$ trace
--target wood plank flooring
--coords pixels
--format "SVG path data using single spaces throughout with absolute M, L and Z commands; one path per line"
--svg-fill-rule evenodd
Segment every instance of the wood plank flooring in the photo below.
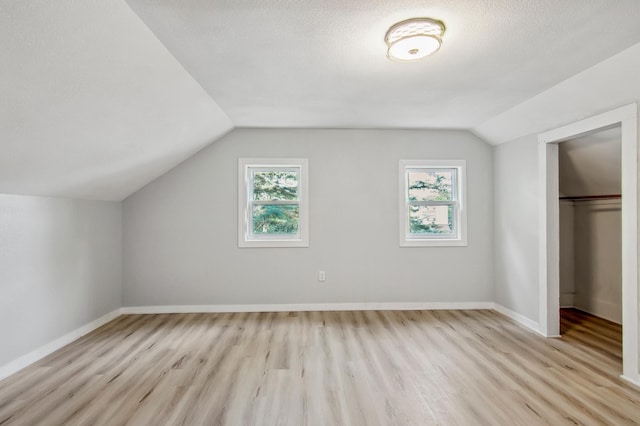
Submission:
M 487 425 L 640 424 L 640 391 L 620 380 L 620 326 L 573 311 L 562 312 L 563 339 L 544 339 L 495 312 L 479 311 L 398 311 L 127 315 L 111 322 L 0 383 L 0 425 L 416 425 Z

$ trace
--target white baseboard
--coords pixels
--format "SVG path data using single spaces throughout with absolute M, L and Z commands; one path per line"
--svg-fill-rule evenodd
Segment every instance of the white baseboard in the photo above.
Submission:
M 121 314 L 149 314 L 172 313 L 225 313 L 248 312 L 284 312 L 307 311 L 351 311 L 374 310 L 460 310 L 493 309 L 493 302 L 398 302 L 400 303 L 321 303 L 299 304 L 261 304 L 239 305 L 176 305 L 125 307 L 121 309 Z
M 640 378 L 636 379 L 633 379 L 628 377 L 624 375 L 621 375 L 620 378 L 627 382 L 640 388 Z
M 30 352 L 0 367 L 0 380 L 1 380 L 19 371 L 61 348 L 105 324 L 121 315 L 121 309 L 117 309 L 87 324 L 68 333 L 57 339 Z
M 495 303 L 493 305 L 493 309 L 498 312 L 507 317 L 513 320 L 527 328 L 544 337 L 547 337 L 540 331 L 539 327 L 539 323 L 528 318 L 499 304 Z

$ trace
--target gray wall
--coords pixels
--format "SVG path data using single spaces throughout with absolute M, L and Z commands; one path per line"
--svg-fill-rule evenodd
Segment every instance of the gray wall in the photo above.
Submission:
M 492 200 L 492 148 L 469 133 L 462 131 L 305 130 L 238 129 L 125 200 L 123 204 L 124 248 L 124 306 L 199 304 L 260 304 L 346 302 L 444 302 L 489 301 L 493 299 L 492 267 L 493 261 Z M 237 243 L 237 162 L 239 157 L 301 157 L 310 159 L 310 248 L 238 249 Z M 468 178 L 468 247 L 422 248 L 400 248 L 398 232 L 398 160 L 411 159 L 466 159 Z M 326 270 L 326 283 L 317 282 L 317 270 Z
M 499 304 L 537 322 L 539 317 L 538 306 L 538 167 L 537 136 L 532 135 L 515 141 L 494 147 L 493 153 L 494 177 L 494 233 L 495 242 L 494 249 L 495 301 Z
M 122 302 L 121 268 L 121 203 L 116 203 L 8 195 L 0 194 L 0 334 L 2 341 L 0 348 L 0 366 L 32 351 L 120 307 Z

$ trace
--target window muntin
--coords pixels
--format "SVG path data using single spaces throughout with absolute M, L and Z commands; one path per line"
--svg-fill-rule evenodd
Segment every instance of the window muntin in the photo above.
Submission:
M 400 164 L 401 221 L 401 246 L 412 246 L 466 245 L 466 217 L 464 209 L 464 186 L 465 162 L 460 160 L 438 161 L 402 160 Z
M 308 246 L 307 235 L 307 204 L 306 200 L 307 160 L 303 159 L 239 159 L 239 186 L 240 190 L 239 203 L 239 247 L 289 247 Z

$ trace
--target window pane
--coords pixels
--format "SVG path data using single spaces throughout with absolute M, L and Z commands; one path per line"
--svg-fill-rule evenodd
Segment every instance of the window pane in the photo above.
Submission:
M 410 201 L 449 201 L 453 200 L 453 182 L 455 178 L 455 169 L 446 169 L 440 170 L 434 169 L 421 171 L 413 170 L 408 172 L 408 193 Z
M 295 171 L 253 171 L 253 201 L 260 201 L 283 200 L 298 200 L 298 173 Z
M 409 230 L 411 234 L 450 234 L 454 232 L 453 215 L 454 208 L 450 205 L 442 206 L 409 206 Z
M 299 205 L 254 205 L 252 213 L 253 230 L 253 234 L 295 234 L 298 232 L 299 218 Z

